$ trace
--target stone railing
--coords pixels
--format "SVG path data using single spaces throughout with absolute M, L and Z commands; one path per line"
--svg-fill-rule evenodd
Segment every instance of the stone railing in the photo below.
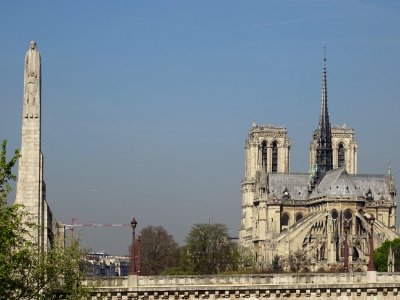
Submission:
M 124 277 L 92 278 L 88 279 L 87 284 L 94 287 L 91 299 L 169 299 L 207 299 L 228 298 L 232 299 L 253 298 L 263 298 L 276 299 L 281 297 L 301 299 L 312 299 L 316 297 L 336 299 L 370 299 L 383 299 L 400 299 L 397 292 L 400 288 L 400 273 L 387 273 L 367 272 L 365 273 L 324 273 L 282 274 L 238 275 L 196 276 L 132 276 Z

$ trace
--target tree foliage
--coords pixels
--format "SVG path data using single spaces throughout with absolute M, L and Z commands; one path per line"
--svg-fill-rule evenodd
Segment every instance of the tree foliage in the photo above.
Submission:
M 299 249 L 294 252 L 290 254 L 286 260 L 286 263 L 290 270 L 290 271 L 295 272 L 306 271 L 311 262 L 311 261 L 306 252 L 304 249 Z
M 186 252 L 184 256 L 184 262 L 190 271 L 196 274 L 215 274 L 235 269 L 237 262 L 236 258 L 237 256 L 235 247 L 229 238 L 226 226 L 221 224 L 195 224 L 187 236 L 186 240 L 187 244 L 186 248 Z
M 277 255 L 275 255 L 272 262 L 272 270 L 275 272 L 281 272 L 282 270 L 282 261 L 281 256 Z
M 140 234 L 141 236 L 141 258 L 142 262 L 141 271 L 142 275 L 158 275 L 166 269 L 168 268 L 177 267 L 179 260 L 179 256 L 178 245 L 175 241 L 172 235 L 171 235 L 161 226 L 153 227 L 155 226 L 147 226 L 141 230 Z
M 20 154 L 16 150 L 14 156 L 7 163 L 6 150 L 6 141 L 3 141 L 0 156 L 0 299 L 61 299 L 80 299 L 87 294 L 88 289 L 81 284 L 84 274 L 80 267 L 85 254 L 80 250 L 76 241 L 72 241 L 65 249 L 63 245 L 56 245 L 47 251 L 41 251 L 29 233 L 38 229 L 35 225 L 29 222 L 29 216 L 22 205 L 9 205 L 6 198 L 11 189 L 10 182 L 16 178 L 12 170 Z
M 376 270 L 380 272 L 388 272 L 387 267 L 389 248 L 391 247 L 395 257 L 394 271 L 399 273 L 400 269 L 400 238 L 398 238 L 391 241 L 385 241 L 382 245 L 382 246 L 374 250 L 374 261 Z

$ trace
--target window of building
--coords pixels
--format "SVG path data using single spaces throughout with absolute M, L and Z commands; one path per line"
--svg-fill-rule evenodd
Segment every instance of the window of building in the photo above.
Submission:
M 340 143 L 338 149 L 338 167 L 342 167 L 345 166 L 345 149 L 342 143 Z
M 272 147 L 272 172 L 274 173 L 278 171 L 278 150 L 277 143 L 275 142 L 273 142 Z
M 287 229 L 287 228 L 289 225 L 289 215 L 286 213 L 282 213 L 281 218 L 281 226 L 282 230 Z
M 303 214 L 299 212 L 300 213 L 297 213 L 295 218 L 297 223 L 299 221 L 303 218 Z
M 343 214 L 344 218 L 349 221 L 352 219 L 353 215 L 352 211 L 349 209 L 348 209 L 344 211 Z
M 267 145 L 266 141 L 263 141 L 262 146 L 262 169 L 265 171 L 267 171 Z

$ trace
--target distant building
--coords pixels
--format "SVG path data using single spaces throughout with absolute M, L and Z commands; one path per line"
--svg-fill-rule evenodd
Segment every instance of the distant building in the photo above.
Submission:
M 377 248 L 385 241 L 399 237 L 396 231 L 396 190 L 394 178 L 389 167 L 388 173 L 381 175 L 357 175 L 357 152 L 358 148 L 353 129 L 342 126 L 331 125 L 329 120 L 327 94 L 326 59 L 324 59 L 322 85 L 321 110 L 318 128 L 313 133 L 310 148 L 310 173 L 290 173 L 290 150 L 291 144 L 286 128 L 269 125 L 262 125 L 253 124 L 245 144 L 245 172 L 242 184 L 242 213 L 239 243 L 251 250 L 259 267 L 271 266 L 273 258 L 277 255 L 284 258 L 298 249 L 304 249 L 311 261 L 310 270 L 318 271 L 343 266 L 345 233 L 347 230 L 350 270 L 365 270 L 368 263 L 370 231 L 369 217 L 374 216 L 376 220 L 374 227 L 374 244 Z
M 97 253 L 92 253 L 87 256 L 86 260 L 88 263 L 87 268 L 87 272 L 89 276 L 128 276 L 129 271 L 129 267 L 130 257 L 128 256 L 115 256 L 109 255 L 103 252 Z

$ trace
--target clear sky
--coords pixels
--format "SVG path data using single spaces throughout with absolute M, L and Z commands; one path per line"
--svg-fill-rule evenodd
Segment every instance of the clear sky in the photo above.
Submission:
M 162 225 L 182 243 L 192 224 L 210 221 L 227 224 L 232 236 L 237 236 L 241 213 L 241 180 L 243 175 L 244 143 L 252 122 L 286 126 L 292 141 L 291 171 L 308 172 L 308 150 L 312 132 L 317 126 L 320 104 L 323 46 L 328 46 L 328 98 L 331 123 L 354 127 L 359 147 L 359 173 L 385 173 L 391 160 L 393 173 L 400 179 L 399 137 L 400 117 L 400 75 L 400 1 L 347 0 L 273 1 L 182 1 L 165 1 L 9 1 L 2 3 L 0 10 L 0 138 L 9 140 L 9 150 L 20 147 L 24 56 L 31 40 L 36 40 L 42 56 L 42 149 L 45 159 L 45 176 L 48 200 L 55 215 L 64 223 L 70 223 L 72 218 L 77 218 L 77 223 L 129 223 L 134 215 L 139 222 L 138 229 L 147 225 Z M 93 249 L 119 254 L 127 253 L 131 235 L 130 228 L 88 228 L 81 231 L 84 244 Z

